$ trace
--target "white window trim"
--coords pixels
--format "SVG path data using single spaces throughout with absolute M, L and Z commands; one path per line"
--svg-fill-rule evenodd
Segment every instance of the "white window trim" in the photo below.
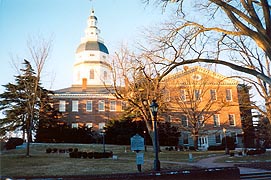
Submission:
M 183 144 L 185 145 L 189 145 L 189 134 L 185 133 L 182 135 L 185 136 L 186 134 L 187 138 L 187 143 L 184 143 L 185 137 L 183 137 Z
M 77 100 L 72 100 L 72 112 L 78 112 L 79 108 L 78 109 L 79 103 L 79 101 Z
M 105 122 L 102 122 L 98 124 L 99 128 L 99 130 L 103 130 L 105 126 Z
M 227 102 L 231 102 L 232 100 L 232 90 L 231 89 L 227 89 L 226 90 L 226 100 Z M 230 94 L 230 99 L 227 99 L 227 94 L 228 90 L 229 90 Z
M 98 103 L 98 111 L 100 112 L 104 112 L 105 110 L 105 100 L 99 100 Z M 100 109 L 100 103 L 103 103 L 103 109 Z
M 213 118 L 214 127 L 220 127 L 220 118 L 219 114 L 215 114 L 214 113 Z M 214 119 L 215 121 L 214 116 L 217 116 L 217 122 L 218 122 L 216 126 L 215 123 Z
M 59 103 L 59 112 L 65 112 L 66 110 L 66 101 L 64 100 L 60 100 Z
M 194 92 L 194 100 L 197 101 L 201 101 L 202 99 L 202 91 L 199 89 L 195 89 Z M 196 91 L 200 92 L 199 93 L 199 99 L 196 98 Z
M 110 111 L 116 111 L 117 109 L 117 101 L 115 100 L 110 100 L 110 107 Z M 112 109 L 112 104 L 111 103 L 116 103 L 114 105 L 114 109 Z
M 222 142 L 222 137 L 221 133 L 217 133 L 216 135 L 215 133 L 215 140 L 216 144 L 221 144 Z M 216 142 L 216 138 L 218 134 L 220 138 L 220 142 Z
M 93 123 L 86 123 L 86 125 L 84 125 L 88 128 L 92 128 L 93 127 Z
M 202 126 L 199 127 L 205 127 L 204 116 L 203 115 L 200 116 L 200 119 L 198 120 L 199 126 L 202 123 Z M 203 122 L 203 123 L 202 122 Z
M 181 123 L 183 127 L 188 127 L 188 117 L 184 115 L 182 115 L 181 118 Z M 183 126 L 183 121 L 182 117 L 185 117 L 186 119 L 186 126 Z
M 72 123 L 72 128 L 74 128 L 78 129 L 79 125 L 78 123 Z
M 124 101 L 122 101 L 121 104 L 121 111 L 125 111 L 126 106 L 126 102 Z
M 86 105 L 86 111 L 88 112 L 92 112 L 93 107 L 93 103 L 92 100 L 87 100 Z M 88 102 L 92 103 L 91 104 L 91 109 L 89 111 L 87 108 Z
M 217 93 L 216 89 L 210 89 L 210 97 L 211 101 L 216 101 L 217 99 Z M 212 91 L 216 92 L 215 93 L 215 99 L 212 99 Z
M 232 126 L 236 126 L 235 115 L 236 114 L 229 114 L 228 117 L 229 125 Z M 229 120 L 230 115 L 232 115 L 233 121 L 233 125 L 230 124 L 230 118 Z
M 184 89 L 180 89 L 180 101 L 181 101 L 185 102 L 186 100 L 186 90 Z

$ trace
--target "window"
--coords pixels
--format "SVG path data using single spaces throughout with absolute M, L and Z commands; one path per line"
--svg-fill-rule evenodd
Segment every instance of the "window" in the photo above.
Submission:
M 210 92 L 211 100 L 213 101 L 217 100 L 216 91 L 215 89 L 211 89 Z
M 204 116 L 200 115 L 202 116 L 199 116 L 198 121 L 198 127 L 204 127 L 205 126 L 204 121 Z
M 105 123 L 99 123 L 99 130 L 103 130 L 105 126 Z
M 79 104 L 77 100 L 76 101 L 72 101 L 72 112 L 78 112 L 78 104 Z
M 218 114 L 214 114 L 213 117 L 214 123 L 214 127 L 219 127 L 220 125 L 219 115 Z
M 123 101 L 121 103 L 121 111 L 124 111 L 126 108 L 126 103 L 127 102 Z
M 62 100 L 60 100 L 59 103 L 59 112 L 65 112 L 66 110 L 66 101 Z
M 92 101 L 87 101 L 86 104 L 86 111 L 91 112 L 92 110 Z
M 220 133 L 216 133 L 215 135 L 215 139 L 216 143 L 221 143 L 221 134 Z
M 88 128 L 92 128 L 93 127 L 93 123 L 86 123 L 86 127 Z
M 183 135 L 183 144 L 188 144 L 188 135 L 189 134 L 185 133 Z
M 186 101 L 186 93 L 185 89 L 181 89 L 180 92 L 180 100 L 182 101 Z
M 230 126 L 235 126 L 235 119 L 234 114 L 230 114 L 228 115 L 229 121 Z
M 234 140 L 234 143 L 238 142 L 237 141 L 237 139 L 236 132 L 232 132 L 231 135 L 231 136 Z
M 194 97 L 196 101 L 201 100 L 201 97 L 200 90 L 194 90 Z
M 226 100 L 228 101 L 232 101 L 232 93 L 231 89 L 226 89 Z
M 98 103 L 98 110 L 101 111 L 105 111 L 105 101 L 104 100 L 100 100 Z
M 110 101 L 110 111 L 116 111 L 116 101 Z
M 173 116 L 169 115 L 168 114 L 166 122 L 172 122 L 172 117 Z
M 181 122 L 183 127 L 187 127 L 188 125 L 188 120 L 186 116 L 184 115 L 182 115 L 181 118 Z
M 89 74 L 89 79 L 94 79 L 94 69 L 90 69 Z
M 78 126 L 78 123 L 72 123 L 72 128 L 76 128 L 77 130 Z

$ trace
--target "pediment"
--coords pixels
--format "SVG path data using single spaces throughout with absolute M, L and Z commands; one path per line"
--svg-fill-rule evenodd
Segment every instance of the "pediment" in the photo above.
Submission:
M 164 82 L 170 82 L 174 81 L 175 83 L 182 84 L 200 84 L 204 83 L 207 85 L 217 85 L 215 84 L 224 85 L 233 85 L 235 86 L 239 84 L 238 81 L 230 77 L 225 76 L 216 72 L 197 66 L 191 67 L 189 68 L 186 66 L 183 71 L 178 72 L 167 76 L 167 77 L 164 78 Z

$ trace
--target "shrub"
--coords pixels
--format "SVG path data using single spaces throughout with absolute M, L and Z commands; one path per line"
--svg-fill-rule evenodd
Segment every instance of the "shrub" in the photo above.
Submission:
M 70 158 L 81 158 L 82 156 L 82 152 L 73 152 L 69 153 Z
M 53 148 L 52 151 L 54 153 L 55 153 L 59 150 L 57 148 Z
M 258 149 L 254 150 L 249 150 L 247 151 L 247 155 L 251 155 L 264 154 L 266 151 L 266 149 Z
M 73 148 L 69 148 L 68 150 L 69 154 L 71 152 L 73 152 Z
M 82 152 L 82 156 L 83 158 L 87 158 L 88 156 L 87 152 Z
M 51 148 L 47 148 L 46 151 L 46 153 L 51 153 L 52 151 L 52 149 Z
M 70 158 L 76 158 L 76 152 L 70 152 L 69 154 Z
M 87 154 L 88 158 L 92 159 L 93 157 L 94 159 L 94 153 L 92 152 L 88 152 Z
M 67 151 L 64 149 L 59 149 L 59 153 L 65 153 Z
M 74 151 L 69 153 L 70 158 L 82 158 L 80 157 L 92 159 L 93 158 L 97 159 L 104 158 L 108 158 L 113 157 L 113 153 L 112 151 L 103 153 L 104 152 L 84 152 L 78 151 Z

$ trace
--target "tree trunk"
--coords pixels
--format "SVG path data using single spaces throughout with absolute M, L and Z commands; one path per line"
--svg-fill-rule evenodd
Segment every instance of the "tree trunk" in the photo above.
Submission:
M 193 141 L 195 150 L 199 149 L 198 148 L 198 135 L 194 135 L 193 137 Z

